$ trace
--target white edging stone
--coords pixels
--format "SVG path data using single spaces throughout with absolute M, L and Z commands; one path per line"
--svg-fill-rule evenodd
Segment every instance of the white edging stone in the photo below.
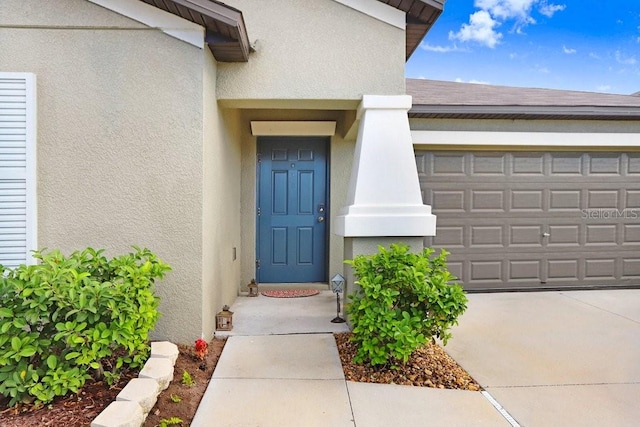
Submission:
M 136 402 L 124 401 L 114 401 L 95 418 L 91 424 L 91 427 L 140 427 L 144 422 L 146 418 L 140 406 Z
M 170 359 L 160 358 L 150 358 L 145 364 L 139 374 L 139 378 L 148 378 L 156 380 L 158 382 L 161 391 L 166 389 L 173 378 L 174 365 Z
M 90 427 L 142 427 L 147 415 L 156 403 L 158 395 L 168 387 L 173 378 L 174 367 L 179 353 L 178 347 L 174 344 L 169 342 L 151 342 L 151 355 L 140 372 L 139 378 L 131 380 L 118 395 L 115 400 L 93 420 Z
M 175 366 L 179 353 L 178 346 L 170 342 L 166 341 L 160 342 L 151 342 L 151 358 L 157 357 L 158 358 L 169 358 Z
M 120 392 L 116 397 L 116 401 L 128 401 L 137 402 L 140 406 L 145 414 L 148 414 L 155 404 L 157 400 L 160 390 L 159 385 L 154 379 L 140 378 L 135 378 L 130 381 Z

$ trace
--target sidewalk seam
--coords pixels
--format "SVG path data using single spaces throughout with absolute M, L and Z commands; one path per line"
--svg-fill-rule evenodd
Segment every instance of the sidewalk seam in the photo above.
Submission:
M 565 387 L 588 386 L 593 386 L 616 385 L 636 385 L 640 384 L 640 381 L 633 381 L 629 382 L 611 382 L 589 383 L 574 383 L 552 384 L 544 384 L 522 385 L 485 386 L 487 388 L 503 389 L 520 388 L 534 388 L 557 387 Z
M 354 427 L 357 427 L 357 423 L 355 417 L 354 411 L 349 389 L 346 378 L 344 381 L 344 385 L 346 390 L 348 399 L 349 401 L 350 411 L 352 415 L 352 420 Z
M 611 311 L 590 303 L 584 301 L 569 295 L 565 293 L 561 292 L 560 295 L 564 296 L 573 300 L 579 302 L 583 304 L 597 309 L 604 312 L 608 313 L 637 324 L 640 324 L 640 322 L 634 319 L 625 316 L 615 312 Z
M 510 415 L 508 411 L 501 406 L 490 393 L 485 390 L 482 390 L 481 393 L 494 407 L 505 419 L 513 427 L 521 427 L 519 423 Z

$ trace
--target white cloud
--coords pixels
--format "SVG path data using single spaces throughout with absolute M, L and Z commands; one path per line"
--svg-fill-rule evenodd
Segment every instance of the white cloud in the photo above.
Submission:
M 563 45 L 563 53 L 568 54 L 573 54 L 577 53 L 577 50 L 572 48 L 567 48 L 567 47 Z
M 451 31 L 449 34 L 449 39 L 455 39 L 464 42 L 470 41 L 479 43 L 488 47 L 493 48 L 499 43 L 502 37 L 501 33 L 496 32 L 494 28 L 500 25 L 499 21 L 494 20 L 488 12 L 484 10 L 476 12 L 470 16 L 470 20 L 469 24 L 463 24 L 459 31 L 455 33 Z
M 474 5 L 478 8 L 488 11 L 492 16 L 503 19 L 503 20 L 517 18 L 521 17 L 526 18 L 530 13 L 532 6 L 537 0 L 475 0 Z
M 468 81 L 465 81 L 459 77 L 455 79 L 455 82 L 462 83 L 482 84 L 488 85 L 490 83 L 486 81 L 477 80 L 473 79 Z
M 616 51 L 615 54 L 615 58 L 618 63 L 625 65 L 634 65 L 638 62 L 634 56 L 627 57 L 629 56 L 623 56 L 623 55 L 620 51 Z
M 552 4 L 548 4 L 547 0 L 543 0 L 539 2 L 538 10 L 541 14 L 550 18 L 557 12 L 562 11 L 566 9 L 566 5 Z
M 596 87 L 596 88 L 598 92 L 608 92 L 611 90 L 611 86 L 609 85 L 600 85 Z
M 469 22 L 462 25 L 458 32 L 450 31 L 449 39 L 456 39 L 464 42 L 473 41 L 494 49 L 504 35 L 495 29 L 504 23 L 512 22 L 513 26 L 510 31 L 519 34 L 524 34 L 523 30 L 526 26 L 535 24 L 536 20 L 532 15 L 534 7 L 542 14 L 551 18 L 556 12 L 564 10 L 567 6 L 559 4 L 550 4 L 548 0 L 475 0 L 474 5 L 478 10 L 470 15 Z
M 602 58 L 599 55 L 593 52 L 590 52 L 588 56 L 593 59 L 599 60 Z
M 421 43 L 420 48 L 426 51 L 441 53 L 456 52 L 460 52 L 460 51 L 464 52 L 468 50 L 464 49 L 459 48 L 455 43 L 451 46 L 438 46 L 432 45 L 428 43 Z

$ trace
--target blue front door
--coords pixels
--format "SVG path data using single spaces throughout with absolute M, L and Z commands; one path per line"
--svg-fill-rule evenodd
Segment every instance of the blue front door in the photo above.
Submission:
M 327 205 L 326 188 L 327 166 L 327 142 L 326 138 L 265 137 L 258 140 L 257 245 L 257 277 L 259 282 L 272 283 L 326 282 L 326 223 Z

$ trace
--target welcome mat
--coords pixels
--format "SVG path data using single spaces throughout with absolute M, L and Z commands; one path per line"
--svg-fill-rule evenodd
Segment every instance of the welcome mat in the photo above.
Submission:
M 279 298 L 289 298 L 306 297 L 315 295 L 319 294 L 319 290 L 309 289 L 287 289 L 283 290 L 270 290 L 262 291 L 261 294 L 268 297 Z

